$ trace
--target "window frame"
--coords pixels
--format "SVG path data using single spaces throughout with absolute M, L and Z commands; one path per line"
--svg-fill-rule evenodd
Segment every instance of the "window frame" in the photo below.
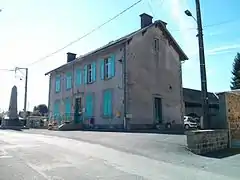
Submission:
M 160 42 L 158 37 L 155 37 L 154 40 L 154 50 L 155 52 L 159 52 L 160 48 Z
M 87 83 L 89 84 L 93 83 L 93 67 L 92 62 L 91 64 L 87 64 Z
M 66 90 L 70 90 L 72 87 L 72 74 L 73 73 L 70 72 L 66 73 L 66 82 L 65 80 L 66 84 Z

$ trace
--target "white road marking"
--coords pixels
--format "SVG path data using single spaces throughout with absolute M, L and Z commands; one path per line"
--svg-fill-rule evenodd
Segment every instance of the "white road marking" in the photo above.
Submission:
M 194 178 L 196 180 L 202 180 L 202 176 L 206 179 L 223 180 L 227 179 L 230 180 L 234 180 L 234 178 L 230 178 L 226 176 L 208 172 L 202 169 L 198 169 L 193 167 L 189 167 L 181 166 L 170 163 L 154 160 L 143 156 L 131 154 L 124 152 L 119 151 L 114 149 L 105 147 L 101 145 L 94 144 L 63 138 L 44 135 L 32 135 L 20 133 L 12 132 L 10 136 L 7 132 L 0 132 L 0 134 L 4 134 L 4 137 L 0 135 L 0 140 L 11 143 L 20 143 L 24 142 L 23 139 L 27 139 L 29 143 L 33 144 L 37 144 L 39 142 L 59 147 L 66 150 L 66 152 L 70 153 L 72 152 L 77 153 L 80 155 L 84 155 L 105 161 L 108 164 L 115 167 L 116 169 L 120 170 L 129 174 L 134 174 L 143 177 L 147 179 L 158 180 L 168 180 L 181 179 L 181 180 Z M 40 167 L 30 163 L 28 163 L 29 166 L 40 174 L 47 179 L 51 180 L 51 177 L 47 176 Z M 73 159 L 72 162 L 74 164 L 78 162 L 78 159 Z

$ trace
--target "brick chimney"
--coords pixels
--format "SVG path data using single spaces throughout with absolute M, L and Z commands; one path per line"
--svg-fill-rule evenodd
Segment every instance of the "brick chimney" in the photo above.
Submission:
M 68 63 L 76 59 L 76 54 L 69 52 L 67 54 L 67 63 Z
M 153 17 L 145 13 L 144 13 L 140 15 L 141 21 L 141 28 L 144 28 L 150 25 L 151 23 L 152 25 L 152 21 Z

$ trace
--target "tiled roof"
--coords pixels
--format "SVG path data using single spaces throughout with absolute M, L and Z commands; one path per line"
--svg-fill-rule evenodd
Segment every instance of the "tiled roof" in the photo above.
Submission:
M 159 25 L 164 32 L 165 32 L 167 36 L 171 41 L 173 46 L 179 54 L 180 56 L 180 60 L 188 60 L 188 58 L 181 48 L 180 47 L 167 29 L 165 23 L 166 25 L 166 23 L 160 20 L 158 20 L 148 26 L 144 28 L 142 28 L 129 34 L 118 39 L 114 41 L 112 41 L 105 45 L 90 52 L 80 56 L 74 60 L 61 66 L 46 73 L 45 75 L 47 75 L 53 72 L 73 63 L 79 62 L 80 61 L 86 57 L 90 55 L 94 54 L 100 51 L 113 46 L 116 45 L 121 44 L 127 41 L 132 38 L 132 37 L 138 33 L 139 33 L 155 25 Z

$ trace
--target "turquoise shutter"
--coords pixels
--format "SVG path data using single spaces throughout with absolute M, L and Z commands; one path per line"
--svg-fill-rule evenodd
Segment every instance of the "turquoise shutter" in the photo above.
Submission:
M 101 59 L 100 62 L 100 75 L 102 80 L 104 80 L 104 59 Z
M 115 55 L 113 55 L 115 54 L 111 55 L 110 60 L 110 67 L 111 73 L 110 74 L 111 76 L 109 77 L 114 77 L 115 75 Z
M 65 101 L 65 112 L 66 120 L 70 120 L 71 114 L 71 101 L 68 97 Z
M 96 62 L 93 62 L 92 65 L 92 79 L 94 83 L 96 80 Z
M 86 115 L 87 117 L 91 117 L 93 113 L 93 100 L 92 95 L 87 95 L 86 98 Z
M 59 120 L 60 112 L 60 102 L 59 101 L 55 101 L 54 104 L 54 108 L 53 112 L 54 120 Z
M 60 92 L 60 85 L 61 81 L 60 76 L 56 76 L 55 81 L 55 92 Z
M 112 94 L 111 90 L 108 90 L 108 115 L 111 116 L 112 114 Z
M 59 76 L 58 79 L 58 92 L 62 91 L 61 90 L 61 76 Z
M 85 65 L 84 68 L 84 83 L 87 84 L 87 65 Z
M 78 69 L 76 71 L 76 84 L 77 86 L 81 85 L 82 81 L 81 83 L 82 80 L 81 75 L 81 71 L 82 70 Z
M 66 89 L 71 89 L 72 85 L 72 75 L 69 71 L 66 75 Z
M 106 116 L 108 115 L 108 104 L 107 97 L 108 99 L 107 95 L 107 91 L 104 91 L 103 96 L 103 115 Z
M 68 74 L 69 78 L 69 89 L 73 88 L 72 87 L 72 73 L 70 73 Z
M 104 91 L 103 100 L 103 115 L 106 116 L 111 116 L 112 114 L 112 91 L 110 90 L 106 90 Z

